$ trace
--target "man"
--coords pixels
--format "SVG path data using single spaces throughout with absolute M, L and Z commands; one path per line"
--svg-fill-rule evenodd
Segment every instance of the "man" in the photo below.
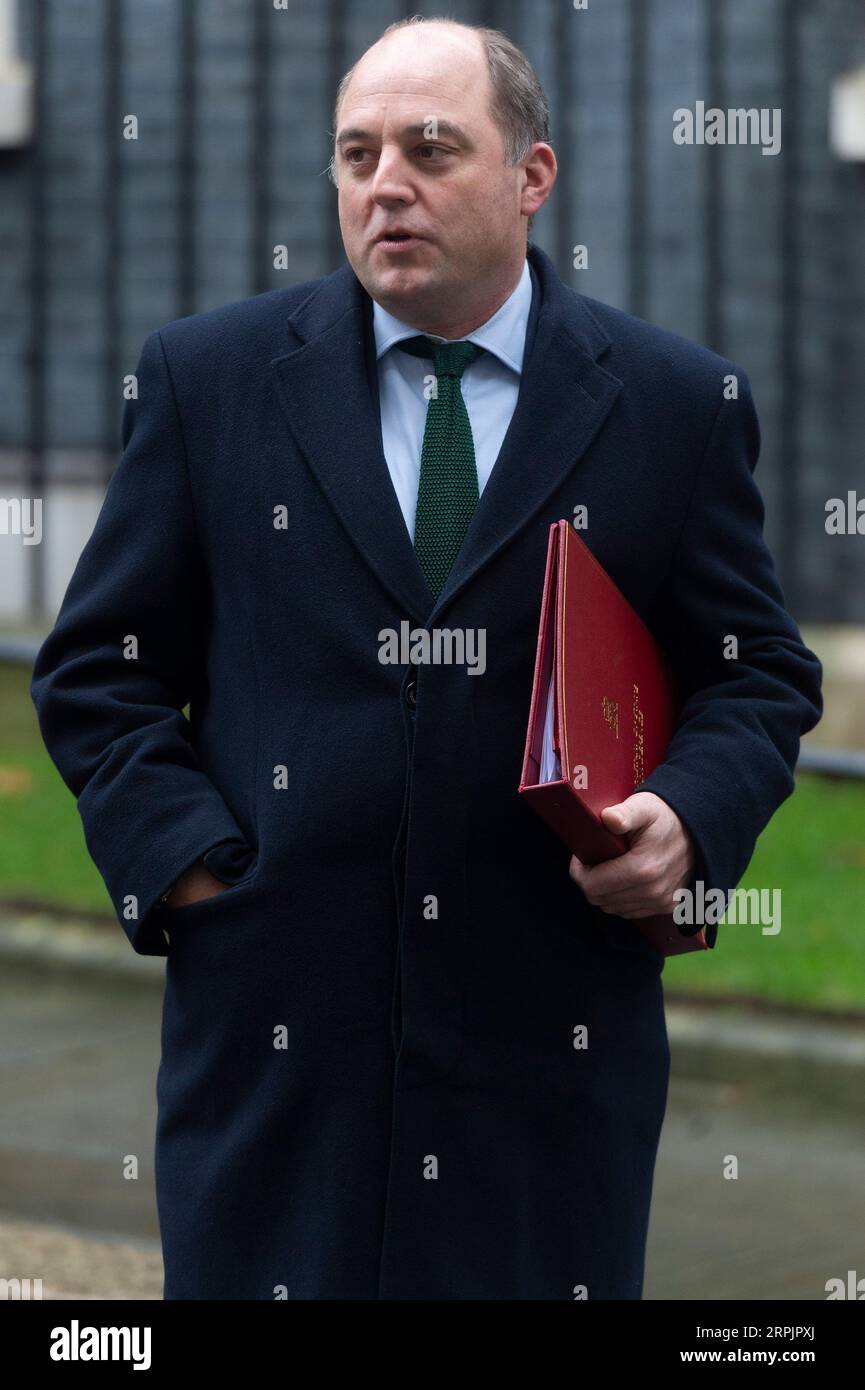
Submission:
M 746 376 L 723 358 L 569 290 L 526 232 L 556 178 L 543 94 L 526 59 L 496 32 L 432 20 L 392 26 L 347 75 L 338 94 L 333 171 L 348 265 L 323 279 L 173 322 L 146 338 L 124 427 L 124 454 L 34 674 L 33 693 L 47 745 L 78 802 L 89 846 L 136 952 L 167 955 L 155 1173 L 169 1299 L 639 1299 L 656 1148 L 666 1101 L 669 1061 L 659 956 L 642 936 L 637 919 L 670 906 L 674 889 L 700 878 L 707 889 L 735 887 L 772 812 L 791 791 L 800 735 L 820 717 L 820 668 L 787 613 L 762 536 L 762 502 L 752 478 L 759 434 Z M 549 524 L 586 506 L 584 540 L 667 649 L 683 681 L 685 706 L 667 761 L 606 818 L 632 845 L 613 866 L 581 867 L 517 796 Z M 407 659 L 392 638 L 405 630 L 483 636 L 484 662 Z M 738 660 L 724 658 L 727 635 L 738 636 Z

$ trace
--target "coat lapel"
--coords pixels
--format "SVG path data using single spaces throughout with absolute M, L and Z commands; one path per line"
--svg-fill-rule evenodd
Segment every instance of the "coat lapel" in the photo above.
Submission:
M 402 608 L 419 623 L 430 624 L 456 596 L 532 519 L 580 460 L 608 414 L 622 383 L 597 363 L 611 343 L 581 298 L 564 285 L 546 254 L 531 244 L 528 253 L 535 289 L 517 405 L 497 459 L 448 580 L 435 604 L 422 574 L 390 479 L 382 448 L 369 298 L 348 264 L 326 278 L 288 321 L 297 346 L 270 362 L 288 424 L 327 498 L 367 562 Z
M 495 555 L 527 525 L 580 461 L 611 409 L 623 383 L 596 363 L 611 342 L 583 302 L 560 279 L 550 259 L 538 247 L 529 247 L 529 259 L 539 278 L 542 298 L 533 338 L 527 345 L 517 404 L 494 468 L 482 494 L 462 546 L 438 600 L 433 617 L 459 593 Z
M 362 286 L 348 264 L 326 278 L 288 322 L 299 347 L 271 361 L 280 400 L 290 428 L 318 483 L 363 557 L 403 610 L 422 624 L 433 600 L 422 574 L 391 481 L 383 451 L 378 406 L 370 390 Z

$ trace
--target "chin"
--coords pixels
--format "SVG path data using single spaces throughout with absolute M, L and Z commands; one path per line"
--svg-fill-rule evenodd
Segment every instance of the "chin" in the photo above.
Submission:
M 378 271 L 371 278 L 372 285 L 382 294 L 404 295 L 407 302 L 411 299 L 425 296 L 435 292 L 435 286 L 428 274 L 424 274 L 405 268 L 395 268 L 384 273 Z

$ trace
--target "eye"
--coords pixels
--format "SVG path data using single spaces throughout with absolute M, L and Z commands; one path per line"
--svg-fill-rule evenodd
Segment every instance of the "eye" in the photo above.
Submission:
M 429 143 L 416 147 L 415 152 L 422 162 L 440 162 L 440 158 L 447 155 L 451 152 L 441 146 Z M 345 162 L 351 165 L 358 166 L 364 161 L 364 156 L 369 152 L 361 147 L 350 147 L 344 151 Z

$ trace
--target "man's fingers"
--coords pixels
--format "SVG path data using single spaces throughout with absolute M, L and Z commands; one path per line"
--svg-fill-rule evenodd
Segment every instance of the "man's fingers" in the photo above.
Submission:
M 620 917 L 649 916 L 669 912 L 673 910 L 672 894 L 662 893 L 653 898 L 622 898 L 594 905 L 606 912 Z
M 624 910 L 609 914 L 626 920 L 635 921 L 651 918 L 660 914 L 662 910 L 653 908 L 649 909 L 642 908 L 635 910 Z
M 672 910 L 672 893 L 669 886 L 669 878 L 662 864 L 629 854 L 594 867 L 585 866 L 574 857 L 569 870 L 572 879 L 582 891 L 591 905 L 612 915 L 627 917 L 636 915 L 649 916 Z
M 664 866 L 651 859 L 628 853 L 616 859 L 589 868 L 572 857 L 570 875 L 587 895 L 605 900 L 609 897 L 624 894 L 643 896 L 659 886 L 664 876 Z
M 595 866 L 586 865 L 573 855 L 569 869 L 570 876 L 586 893 L 590 891 L 594 894 L 621 890 L 628 885 L 621 881 L 618 876 L 611 876 L 610 871 L 615 861 L 611 861 Z

